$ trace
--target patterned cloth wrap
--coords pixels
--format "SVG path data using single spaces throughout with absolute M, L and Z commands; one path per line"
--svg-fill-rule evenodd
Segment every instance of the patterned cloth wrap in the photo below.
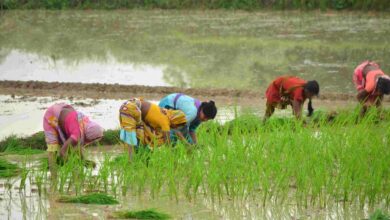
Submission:
M 68 104 L 64 103 L 58 103 L 49 107 L 44 114 L 43 123 L 45 138 L 47 145 L 47 151 L 51 152 L 55 152 L 59 150 L 64 142 L 68 139 L 65 134 L 61 129 L 59 125 L 59 119 L 61 111 L 65 107 L 72 107 Z M 91 121 L 88 116 L 87 116 L 82 113 L 77 111 L 77 119 L 79 124 L 80 132 L 80 138 L 78 141 L 81 146 L 86 145 L 86 138 L 92 141 L 99 138 L 103 137 L 103 129 L 96 123 Z
M 163 132 L 165 125 L 165 121 L 167 121 L 169 126 L 182 126 L 186 124 L 185 116 L 183 112 L 175 110 L 171 110 L 160 108 L 156 105 L 152 103 L 150 108 L 144 120 L 142 120 L 142 115 L 141 108 L 143 100 L 138 98 L 132 98 L 121 105 L 119 113 L 119 119 L 121 127 L 120 134 L 120 139 L 127 144 L 138 147 L 139 146 L 148 146 L 152 148 L 164 144 Z

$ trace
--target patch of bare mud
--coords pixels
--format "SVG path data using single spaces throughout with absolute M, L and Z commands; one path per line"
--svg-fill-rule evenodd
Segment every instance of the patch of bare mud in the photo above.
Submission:
M 265 103 L 264 95 L 265 91 L 253 90 L 221 89 L 222 88 L 189 88 L 169 87 L 130 85 L 108 84 L 95 84 L 73 83 L 45 82 L 37 81 L 0 81 L 0 94 L 14 96 L 21 96 L 28 100 L 40 96 L 64 99 L 65 98 L 70 100 L 87 98 L 94 99 L 128 99 L 134 97 L 143 97 L 150 100 L 157 100 L 170 93 L 181 92 L 198 98 L 202 100 L 214 100 L 221 105 L 226 106 L 231 105 L 251 107 L 259 108 L 263 108 Z M 351 93 L 322 93 L 319 97 L 315 99 L 314 103 L 316 107 L 323 107 L 329 109 L 348 106 L 352 104 L 357 104 L 355 94 Z M 89 106 L 97 103 L 80 103 L 81 106 Z M 390 102 L 389 97 L 385 97 L 385 101 Z
M 94 98 L 121 99 L 129 97 L 129 95 L 136 96 L 142 94 L 155 95 L 159 96 L 175 92 L 182 92 L 190 95 L 210 97 L 219 96 L 241 97 L 264 98 L 264 91 L 250 90 L 225 89 L 221 88 L 184 88 L 174 87 L 150 86 L 130 85 L 108 84 L 99 84 L 69 83 L 50 82 L 32 81 L 0 81 L 0 93 L 5 94 L 39 96 L 37 95 L 52 96 L 74 96 L 80 98 Z M 347 100 L 356 98 L 354 94 L 340 93 L 324 93 L 318 98 L 323 99 Z

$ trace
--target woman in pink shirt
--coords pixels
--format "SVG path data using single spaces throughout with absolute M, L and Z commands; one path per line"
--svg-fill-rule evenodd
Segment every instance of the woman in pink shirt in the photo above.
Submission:
M 44 115 L 43 124 L 49 159 L 49 165 L 53 164 L 58 153 L 61 158 L 66 158 L 67 153 L 70 146 L 77 147 L 81 147 L 92 142 L 100 139 L 103 135 L 103 128 L 95 122 L 93 122 L 86 116 L 82 113 L 77 111 L 70 105 L 63 103 L 57 103 L 48 108 Z
M 359 102 L 363 103 L 362 113 L 361 111 L 362 116 L 366 112 L 368 107 L 373 106 L 380 107 L 384 95 L 390 94 L 390 77 L 388 76 L 382 71 L 377 63 L 369 61 L 365 61 L 358 66 L 355 70 L 353 79 L 356 88 L 358 92 L 357 98 Z

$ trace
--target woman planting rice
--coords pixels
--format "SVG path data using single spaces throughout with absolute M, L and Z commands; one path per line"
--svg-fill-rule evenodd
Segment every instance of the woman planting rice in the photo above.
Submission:
M 274 112 L 276 107 L 277 108 L 285 109 L 288 105 L 292 106 L 293 113 L 298 120 L 301 117 L 302 107 L 305 100 L 309 98 L 308 109 L 308 115 L 310 116 L 314 110 L 311 101 L 312 97 L 319 94 L 319 84 L 314 80 L 310 81 L 306 81 L 300 78 L 293 76 L 282 76 L 274 80 L 269 86 L 266 91 L 266 96 L 267 100 L 266 105 L 266 110 L 264 120 L 267 120 Z
M 361 115 L 364 115 L 368 108 L 372 106 L 380 107 L 382 102 L 383 96 L 389 94 L 390 94 L 390 77 L 382 71 L 377 63 L 369 61 L 365 61 L 357 66 L 354 72 L 353 81 L 358 92 L 357 99 L 363 106 L 361 113 Z
M 214 101 L 202 102 L 189 96 L 185 95 L 181 93 L 174 93 L 168 95 L 160 100 L 159 105 L 160 107 L 170 109 L 175 109 L 183 111 L 185 115 L 187 123 L 185 127 L 181 130 L 175 129 L 177 130 L 171 132 L 173 137 L 176 134 L 179 138 L 179 139 L 192 144 L 196 144 L 197 142 L 196 129 L 201 123 L 209 120 L 214 119 L 217 113 L 217 108 L 215 105 Z
M 49 166 L 53 167 L 56 156 L 58 151 L 61 157 L 65 159 L 70 146 L 76 147 L 80 147 L 100 139 L 103 135 L 103 128 L 99 125 L 91 120 L 84 114 L 75 110 L 71 105 L 64 103 L 59 103 L 53 105 L 46 110 L 43 120 L 43 125 L 49 160 Z M 82 155 L 80 149 L 80 154 Z
M 120 106 L 120 114 L 119 119 L 121 127 L 120 134 L 120 139 L 128 145 L 129 159 L 132 156 L 133 148 L 142 145 L 148 145 L 152 147 L 156 145 L 161 145 L 165 143 L 170 143 L 170 138 L 169 134 L 171 128 L 178 128 L 186 124 L 186 119 L 184 113 L 179 110 L 172 110 L 161 108 L 155 104 L 141 99 L 134 98 L 127 101 Z

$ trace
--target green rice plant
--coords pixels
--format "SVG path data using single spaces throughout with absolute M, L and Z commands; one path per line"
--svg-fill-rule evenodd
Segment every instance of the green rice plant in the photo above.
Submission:
M 390 220 L 390 216 L 382 211 L 382 210 L 379 209 L 377 210 L 372 214 L 370 215 L 369 220 Z
M 35 154 L 44 153 L 46 148 L 46 144 L 44 134 L 43 132 L 39 132 L 27 137 L 17 137 L 16 135 L 12 135 L 6 138 L 0 142 L 0 152 L 4 152 L 5 154 L 9 154 L 28 155 Z M 119 143 L 119 139 L 118 136 L 119 130 L 108 130 L 104 131 L 103 138 L 98 142 L 92 144 L 95 145 L 103 144 L 106 145 L 114 145 Z
M 79 196 L 62 196 L 57 200 L 58 202 L 67 203 L 76 203 L 91 204 L 108 205 L 119 204 L 119 202 L 114 198 L 108 195 L 100 193 L 93 193 L 91 194 Z
M 29 173 L 30 173 L 30 171 L 25 165 L 23 169 L 22 167 L 21 178 L 19 187 L 19 191 L 21 191 L 25 189 L 26 183 L 27 178 Z
M 154 209 L 146 209 L 148 210 L 132 211 L 122 211 L 114 212 L 113 215 L 114 218 L 129 219 L 150 219 L 163 220 L 172 218 L 170 216 L 170 215 L 160 212 L 159 212 Z
M 0 178 L 5 178 L 14 176 L 18 175 L 21 171 L 19 167 L 15 164 L 11 163 L 4 159 L 1 159 L 0 157 Z
M 328 120 L 329 113 L 325 111 L 318 114 L 318 119 L 307 119 L 305 123 L 296 119 L 272 117 L 265 124 L 253 113 L 238 114 L 234 120 L 223 125 L 212 122 L 204 122 L 197 131 L 199 143 L 190 151 L 180 142 L 175 147 L 163 146 L 150 150 L 139 148 L 130 162 L 126 153 L 115 157 L 106 152 L 95 175 L 91 167 L 85 167 L 80 157 L 71 154 L 66 163 L 58 169 L 59 191 L 78 195 L 86 191 L 103 191 L 115 197 L 121 193 L 125 196 L 129 192 L 140 195 L 147 195 L 156 198 L 167 196 L 178 201 L 184 196 L 192 201 L 199 197 L 214 202 L 234 201 L 232 203 L 253 201 L 263 205 L 283 205 L 292 203 L 301 208 L 318 207 L 327 207 L 333 204 L 353 205 L 375 207 L 379 204 L 390 203 L 390 175 L 389 148 L 390 122 L 380 117 L 389 117 L 389 112 L 377 112 L 371 109 L 363 119 L 359 115 L 360 111 L 357 109 L 339 110 L 332 120 Z M 46 177 L 42 175 L 41 186 L 45 185 Z
M 104 145 L 114 145 L 120 143 L 119 134 L 119 129 L 109 129 L 104 131 L 103 136 L 101 140 L 99 140 L 99 144 Z
M 5 154 L 10 154 L 27 155 L 43 153 L 44 151 L 42 150 L 33 148 L 29 146 L 30 144 L 24 144 L 29 141 L 26 141 L 15 136 L 10 136 L 3 140 L 0 144 L 0 152 L 2 152 Z M 31 140 L 35 138 L 35 136 L 31 136 Z M 30 145 L 34 145 L 34 143 L 33 143 Z
M 103 161 L 99 170 L 99 173 L 98 177 L 100 183 L 101 182 L 103 186 L 103 188 L 105 193 L 108 193 L 109 187 L 109 185 L 110 169 L 111 160 L 109 155 L 107 154 L 105 154 Z

